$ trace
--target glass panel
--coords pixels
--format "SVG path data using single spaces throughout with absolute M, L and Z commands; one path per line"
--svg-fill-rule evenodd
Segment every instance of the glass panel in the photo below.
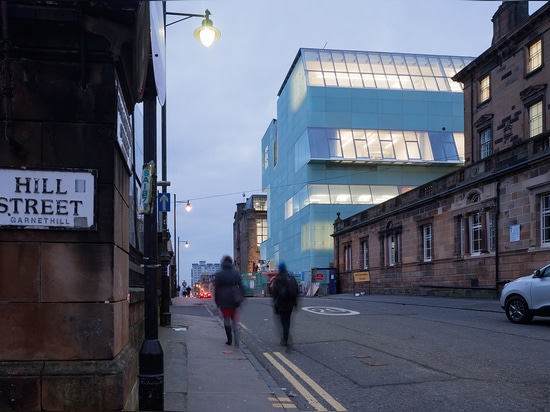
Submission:
M 423 78 L 419 76 L 412 76 L 412 83 L 413 81 L 414 90 L 426 90 L 426 86 L 425 86 Z
M 401 84 L 397 75 L 386 75 L 387 78 L 390 90 L 391 89 L 396 89 L 400 90 L 402 89 Z
M 377 131 L 366 131 L 368 145 L 370 154 L 370 158 L 374 160 L 378 159 L 382 159 L 382 153 L 379 140 Z
M 347 65 L 347 68 L 348 72 L 353 73 L 359 73 L 359 66 L 357 62 L 357 58 L 355 53 L 349 53 L 347 52 L 343 54 Z
M 336 75 L 334 72 L 323 72 L 326 86 L 337 86 Z
M 455 74 L 459 72 L 461 70 L 468 64 L 472 61 L 472 59 L 468 59 L 466 62 L 463 58 L 459 57 L 454 57 L 452 58 L 455 69 Z
M 454 140 L 452 133 L 448 132 L 428 132 L 429 135 L 431 146 L 435 161 L 445 162 L 454 161 L 458 161 L 459 159 Z
M 322 69 L 324 71 L 334 71 L 334 66 L 332 60 L 332 54 L 329 52 L 325 51 L 321 51 L 320 53 L 320 57 Z
M 353 133 L 357 158 L 369 158 L 367 142 L 364 130 L 353 130 Z
M 328 185 L 324 184 L 314 184 L 308 185 L 309 197 L 309 204 L 329 204 L 330 200 L 328 188 Z
M 371 62 L 372 72 L 375 74 L 383 74 L 384 72 L 381 57 L 378 53 L 370 53 L 369 56 L 370 64 Z
M 407 56 L 405 57 L 409 73 L 412 75 L 421 75 L 420 69 L 418 65 L 418 63 L 415 56 Z
M 450 91 L 450 88 L 448 87 L 446 78 L 442 77 L 437 77 L 436 79 L 438 86 L 439 90 L 444 91 Z
M 429 76 L 429 77 L 433 76 L 433 75 L 429 61 L 427 57 L 425 56 L 416 56 L 420 70 L 423 76 Z
M 393 145 L 392 137 L 390 132 L 388 131 L 379 131 L 379 137 L 380 143 L 382 147 L 383 158 L 386 159 L 395 159 L 395 155 Z
M 528 54 L 528 61 L 527 70 L 528 72 L 532 71 L 536 69 L 542 65 L 542 44 L 540 39 L 533 44 L 529 47 Z
M 397 74 L 397 72 L 394 65 L 392 56 L 389 54 L 382 54 L 381 56 L 383 67 L 384 65 L 384 70 L 386 74 Z
M 434 75 L 437 76 L 443 76 L 443 73 L 440 66 L 439 58 L 432 56 L 433 57 L 429 57 L 430 64 Z
M 430 91 L 439 91 L 438 85 L 437 84 L 435 78 L 431 77 L 424 77 L 424 80 L 426 85 L 426 89 Z
M 354 142 L 352 131 L 349 129 L 340 129 L 340 138 L 342 143 L 343 157 L 347 159 L 354 159 L 356 158 Z
M 408 157 L 403 136 L 403 132 L 401 131 L 392 131 L 391 133 L 396 159 L 401 160 L 408 160 Z
M 335 129 L 327 129 L 327 141 L 329 148 L 329 154 L 331 158 L 342 158 L 342 154 L 341 141 L 338 135 L 338 131 Z
M 338 72 L 336 73 L 338 85 L 340 87 L 349 87 L 351 86 L 350 81 L 348 74 L 349 73 L 344 73 Z
M 386 75 L 382 74 L 375 74 L 374 76 L 376 84 L 376 87 L 380 89 L 386 89 L 388 88 L 388 84 L 387 80 Z
M 410 76 L 401 75 L 400 74 L 399 79 L 402 89 L 407 90 L 413 90 L 413 85 Z
M 462 83 L 451 80 L 450 79 L 449 84 L 450 88 L 452 92 L 463 92 L 463 88 Z
M 357 59 L 359 67 L 361 73 L 372 73 L 372 71 L 369 60 L 368 56 L 364 53 L 357 52 Z
M 412 160 L 421 160 L 420 151 L 415 132 L 408 131 L 410 132 L 404 132 L 404 136 L 406 143 L 407 150 L 409 159 Z
M 336 72 L 346 72 L 347 74 L 347 69 L 346 64 L 344 58 L 344 54 L 341 52 L 337 52 L 333 51 L 332 54 L 333 61 L 334 63 L 334 67 Z
M 542 106 L 542 102 L 537 102 L 528 108 L 529 118 L 529 137 L 532 137 L 542 133 L 543 129 Z
M 293 214 L 293 199 L 291 198 L 285 202 L 285 208 L 284 206 L 285 212 L 285 219 L 286 219 L 290 218 Z
M 403 75 L 408 75 L 409 73 L 404 56 L 400 54 L 397 54 L 393 56 L 394 63 L 398 74 Z
M 350 73 L 349 76 L 351 87 L 356 88 L 363 88 L 363 82 L 360 74 L 358 73 Z
M 317 51 L 308 51 L 304 52 L 304 57 L 306 68 L 306 70 L 316 70 L 320 71 L 321 67 L 319 55 Z
M 298 200 L 296 200 L 299 204 L 299 208 L 300 210 L 309 205 L 308 189 L 306 185 L 300 189 L 300 190 L 295 197 Z
M 434 159 L 431 147 L 429 136 L 427 132 L 417 132 L 417 136 L 419 144 L 422 159 L 425 161 L 433 161 Z
M 329 154 L 326 133 L 325 129 L 309 129 L 308 132 L 310 151 L 312 158 L 328 158 Z
M 374 80 L 374 76 L 371 74 L 362 74 L 363 82 L 365 87 L 368 88 L 375 88 L 376 86 L 376 84 Z
M 447 57 L 441 57 L 440 59 L 445 75 L 446 76 L 450 78 L 454 76 L 456 73 L 454 66 L 451 59 Z
M 398 195 L 398 190 L 396 186 L 383 186 L 371 185 L 371 190 L 374 204 L 379 204 L 388 200 Z
M 309 85 L 312 86 L 325 86 L 324 79 L 322 72 L 315 71 L 311 71 L 309 72 L 308 73 L 308 77 Z
M 352 198 L 352 204 L 372 204 L 372 197 L 370 187 L 369 185 L 350 185 L 350 189 Z
M 329 185 L 330 199 L 330 204 L 351 204 L 350 190 L 348 185 Z

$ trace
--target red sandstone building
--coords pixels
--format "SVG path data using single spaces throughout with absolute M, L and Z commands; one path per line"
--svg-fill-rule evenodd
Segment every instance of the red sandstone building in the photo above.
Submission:
M 334 223 L 335 257 L 340 292 L 367 290 L 378 293 L 413 293 L 476 296 L 489 293 L 494 296 L 504 282 L 529 273 L 550 261 L 550 134 L 549 130 L 550 32 L 550 4 L 545 5 L 532 15 L 528 16 L 528 2 L 503 2 L 493 18 L 494 31 L 492 46 L 461 71 L 453 78 L 464 85 L 465 133 L 465 166 L 459 170 L 350 217 L 338 217 Z

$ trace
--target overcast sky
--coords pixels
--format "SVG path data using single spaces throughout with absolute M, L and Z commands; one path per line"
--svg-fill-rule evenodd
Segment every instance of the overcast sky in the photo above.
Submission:
M 181 242 L 188 241 L 190 248 L 180 247 L 180 280 L 190 280 L 191 265 L 202 260 L 212 263 L 218 262 L 223 254 L 233 254 L 232 228 L 236 204 L 253 194 L 261 192 L 261 139 L 272 119 L 276 118 L 277 94 L 299 48 L 315 48 L 472 56 L 478 56 L 490 46 L 492 35 L 492 18 L 501 1 L 433 0 L 215 0 L 206 1 L 173 0 L 166 3 L 168 12 L 203 14 L 206 9 L 210 9 L 212 22 L 221 32 L 221 39 L 207 49 L 194 39 L 193 32 L 201 23 L 201 18 L 192 18 L 167 28 L 166 38 L 167 92 L 168 179 L 172 184 L 167 190 L 183 202 L 191 201 L 193 208 L 189 214 L 184 210 L 185 203 L 177 205 L 177 235 Z M 545 2 L 530 2 L 530 13 L 541 7 Z M 174 232 L 174 216 L 170 212 L 168 221 L 170 232 Z

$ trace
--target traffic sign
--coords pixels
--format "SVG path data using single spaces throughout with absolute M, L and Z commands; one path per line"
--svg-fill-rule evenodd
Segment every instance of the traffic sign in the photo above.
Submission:
M 158 211 L 161 212 L 170 212 L 170 193 L 159 193 L 158 196 Z

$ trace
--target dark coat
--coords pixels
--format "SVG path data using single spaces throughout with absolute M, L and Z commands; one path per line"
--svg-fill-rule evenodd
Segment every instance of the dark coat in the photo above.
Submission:
M 272 292 L 273 304 L 275 313 L 284 312 L 291 312 L 295 306 L 297 306 L 298 300 L 297 296 L 284 299 L 279 295 L 281 277 L 289 273 L 287 272 L 279 272 L 275 277 L 273 281 Z M 290 276 L 292 281 L 296 282 L 294 277 Z
M 233 286 L 239 286 L 244 292 L 240 274 L 232 265 L 224 265 L 221 270 L 216 273 L 214 295 L 216 306 L 222 309 L 236 309 L 239 305 L 233 300 Z

